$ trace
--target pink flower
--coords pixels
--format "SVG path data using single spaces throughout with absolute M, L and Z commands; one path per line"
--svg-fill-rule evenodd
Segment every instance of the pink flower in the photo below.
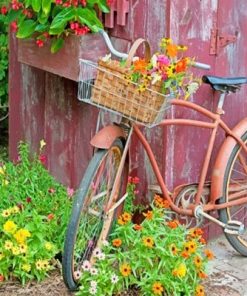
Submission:
M 167 56 L 163 55 L 158 55 L 157 57 L 157 61 L 160 65 L 164 66 L 168 66 L 170 63 L 169 58 Z
M 74 190 L 73 188 L 67 187 L 67 194 L 70 198 L 71 197 L 73 196 L 75 191 Z
M 82 265 L 82 269 L 85 271 L 89 271 L 91 267 L 91 263 L 87 260 L 85 260 Z
M 40 155 L 39 157 L 39 161 L 44 165 L 46 165 L 47 161 L 47 157 L 44 155 Z

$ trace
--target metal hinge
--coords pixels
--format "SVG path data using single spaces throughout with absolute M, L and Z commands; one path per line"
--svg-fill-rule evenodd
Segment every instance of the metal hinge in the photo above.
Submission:
M 210 55 L 216 55 L 218 54 L 220 49 L 232 43 L 236 42 L 237 38 L 237 33 L 236 31 L 236 35 L 230 35 L 222 33 L 220 33 L 218 29 L 213 29 L 211 30 L 210 47 Z
M 129 9 L 130 5 L 129 4 L 129 0 L 113 0 L 112 4 L 111 5 L 111 9 L 110 13 L 105 15 L 105 27 L 108 28 L 114 28 L 115 23 L 114 25 L 115 16 L 116 14 L 116 24 L 121 26 L 125 26 L 126 25 L 127 15 L 129 13 Z

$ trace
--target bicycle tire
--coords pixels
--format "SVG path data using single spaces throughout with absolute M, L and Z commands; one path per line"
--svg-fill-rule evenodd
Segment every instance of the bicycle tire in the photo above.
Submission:
M 107 175 L 110 176 L 109 181 L 106 185 L 110 186 L 114 183 L 117 171 L 122 155 L 123 149 L 123 145 L 120 139 L 117 139 L 109 149 L 106 150 L 98 149 L 90 162 L 79 187 L 77 195 L 74 201 L 73 207 L 65 238 L 62 266 L 63 276 L 64 281 L 69 290 L 74 291 L 78 289 L 78 280 L 76 277 L 76 272 L 80 271 L 83 260 L 90 260 L 93 250 L 98 244 L 98 238 L 103 239 L 101 234 L 104 230 L 105 236 L 109 235 L 111 225 L 107 225 L 108 229 L 105 229 L 104 224 L 104 206 L 108 203 L 110 195 L 110 189 L 101 187 L 101 181 L 100 177 L 103 176 L 104 171 L 107 170 Z M 112 175 L 108 163 L 112 157 L 113 163 L 113 173 Z M 107 220 L 112 223 L 116 209 Z M 99 187 L 103 189 L 103 192 L 98 191 Z M 93 181 L 97 181 L 98 185 L 94 185 Z M 76 257 L 79 255 L 79 259 Z
M 222 203 L 229 201 L 229 193 L 230 189 L 229 184 L 239 184 L 243 182 L 247 183 L 247 173 L 239 170 L 241 165 L 239 156 L 241 151 L 241 147 L 238 143 L 233 148 L 227 163 L 226 169 L 224 175 L 223 192 Z M 239 206 L 234 206 L 228 207 L 224 209 L 219 210 L 219 218 L 223 223 L 227 223 L 231 220 L 242 220 L 240 222 L 247 226 L 247 204 L 243 204 Z M 231 234 L 224 232 L 227 239 L 234 249 L 242 255 L 247 257 L 247 230 L 245 229 L 244 235 L 237 235 Z M 247 144 L 247 131 L 240 138 Z M 245 159 L 247 164 L 247 155 L 242 153 L 241 156 Z M 238 176 L 242 176 L 243 180 Z

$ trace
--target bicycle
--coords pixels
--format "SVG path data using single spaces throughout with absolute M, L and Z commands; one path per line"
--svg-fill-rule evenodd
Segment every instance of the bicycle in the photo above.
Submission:
M 197 219 L 206 218 L 222 227 L 227 239 L 234 249 L 244 256 L 247 256 L 247 232 L 245 228 L 247 212 L 247 117 L 240 121 L 232 130 L 222 121 L 221 116 L 224 112 L 223 105 L 227 94 L 237 91 L 241 85 L 247 83 L 247 77 L 226 78 L 211 76 L 203 76 L 203 81 L 220 93 L 218 104 L 216 111 L 212 112 L 194 103 L 188 101 L 169 98 L 169 105 L 187 108 L 198 112 L 211 120 L 211 122 L 196 120 L 175 118 L 171 119 L 162 119 L 159 113 L 155 126 L 181 125 L 193 126 L 212 130 L 202 167 L 198 185 L 190 184 L 176 187 L 172 193 L 169 192 L 159 169 L 157 162 L 149 144 L 141 130 L 145 124 L 139 122 L 131 116 L 124 116 L 119 124 L 109 125 L 100 130 L 91 140 L 91 144 L 95 149 L 95 154 L 91 160 L 79 187 L 78 193 L 73 205 L 72 213 L 66 234 L 63 258 L 63 276 L 65 283 L 70 290 L 77 290 L 78 273 L 84 260 L 90 260 L 94 249 L 98 247 L 108 236 L 117 211 L 121 208 L 127 195 L 125 191 L 127 180 L 130 139 L 134 133 L 145 149 L 162 194 L 169 203 L 171 209 L 180 217 L 193 217 Z M 93 77 L 98 66 L 88 61 L 81 61 L 86 68 L 87 78 L 82 81 L 83 94 L 81 94 L 82 100 L 112 112 L 116 112 L 107 106 L 103 106 L 91 100 L 91 88 L 94 84 Z M 206 178 L 217 132 L 220 127 L 225 131 L 226 137 L 217 155 L 212 172 L 211 180 L 207 182 Z M 111 52 L 118 57 L 127 58 L 126 54 L 116 51 L 113 47 L 107 34 L 103 30 L 102 34 Z M 196 62 L 193 66 L 204 69 L 210 69 L 209 65 Z M 209 213 L 216 209 L 219 213 L 219 218 L 215 218 Z M 204 195 L 210 192 L 210 196 L 207 201 Z M 87 67 L 94 67 L 90 74 Z

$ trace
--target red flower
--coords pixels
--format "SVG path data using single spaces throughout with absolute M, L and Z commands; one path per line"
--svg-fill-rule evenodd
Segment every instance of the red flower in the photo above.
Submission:
M 46 165 L 47 159 L 48 158 L 44 155 L 40 155 L 39 158 L 40 162 L 44 165 Z
M 11 22 L 11 23 L 10 27 L 11 25 L 11 30 L 12 32 L 16 32 L 18 28 L 17 22 L 15 21 Z
M 31 197 L 27 197 L 26 200 L 27 203 L 31 203 L 32 201 Z
M 6 7 L 7 6 L 3 6 L 2 8 L 1 6 L 1 13 L 2 15 L 6 15 L 8 11 Z
M 47 218 L 50 222 L 53 218 L 54 220 L 54 214 L 50 213 L 51 214 L 47 215 Z
M 44 45 L 44 41 L 40 39 L 38 39 L 37 38 L 36 43 L 38 47 L 43 47 Z
M 0 275 L 0 282 L 3 282 L 4 281 L 4 277 L 1 273 Z

